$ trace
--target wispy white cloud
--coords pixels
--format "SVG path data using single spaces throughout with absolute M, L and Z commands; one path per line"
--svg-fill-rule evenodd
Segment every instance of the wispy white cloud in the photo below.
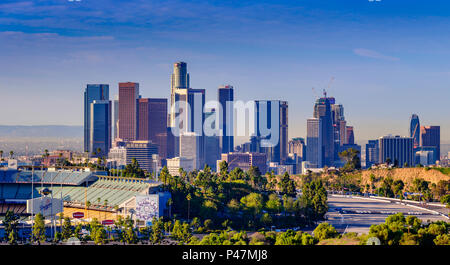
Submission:
M 29 33 L 18 31 L 0 31 L 0 38 L 5 37 L 9 39 L 14 39 L 14 38 L 18 39 L 22 41 L 31 40 L 49 40 L 56 41 L 54 40 L 67 41 L 110 41 L 116 39 L 112 36 L 65 36 L 57 33 L 41 32 L 33 33 Z
M 388 56 L 380 53 L 376 51 L 362 48 L 358 48 L 353 50 L 353 53 L 359 56 L 364 57 L 372 58 L 377 59 L 392 61 L 398 61 L 400 60 L 398 57 Z
M 56 13 L 67 9 L 69 5 L 65 5 L 66 3 L 59 1 L 60 2 L 46 1 L 17 1 L 19 2 L 14 2 L 0 3 L 0 12 L 6 14 L 23 14 L 21 15 L 42 14 Z

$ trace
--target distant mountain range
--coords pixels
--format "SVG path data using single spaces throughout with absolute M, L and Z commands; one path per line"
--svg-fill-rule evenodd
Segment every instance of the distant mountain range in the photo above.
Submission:
M 55 125 L 35 125 L 29 126 L 15 125 L 11 126 L 7 125 L 0 125 L 0 138 L 8 137 L 13 138 L 33 137 L 40 138 L 83 138 L 83 126 L 77 126 Z

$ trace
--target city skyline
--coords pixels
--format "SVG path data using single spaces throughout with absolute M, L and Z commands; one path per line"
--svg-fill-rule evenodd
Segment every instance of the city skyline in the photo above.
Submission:
M 448 4 L 440 0 L 432 6 L 419 1 L 410 1 L 407 7 L 388 1 L 373 4 L 367 1 L 331 2 L 324 8 L 308 0 L 297 3 L 264 1 L 259 3 L 225 4 L 177 2 L 147 4 L 142 1 L 117 1 L 115 8 L 120 7 L 123 12 L 122 18 L 117 12 L 108 13 L 107 1 L 63 3 L 59 1 L 42 1 L 20 2 L 6 1 L 0 5 L 0 33 L 2 56 L 5 60 L 14 61 L 14 65 L 2 66 L 0 77 L 5 109 L 14 110 L 15 115 L 1 117 L 0 125 L 43 125 L 48 124 L 83 125 L 83 116 L 78 101 L 81 89 L 90 83 L 109 83 L 111 91 L 117 91 L 117 83 L 131 81 L 138 83 L 143 97 L 169 98 L 171 63 L 182 60 L 189 64 L 193 88 L 206 90 L 206 100 L 215 99 L 217 87 L 228 84 L 235 87 L 234 99 L 251 100 L 256 92 L 260 98 L 289 101 L 290 115 L 289 136 L 294 137 L 306 137 L 306 120 L 312 116 L 311 107 L 324 88 L 346 108 L 346 117 L 355 128 L 356 141 L 373 139 L 388 134 L 408 136 L 409 118 L 415 112 L 427 125 L 440 125 L 442 142 L 450 142 L 450 125 L 446 116 L 446 99 L 450 97 L 447 85 L 450 80 L 445 60 L 449 56 L 444 48 L 450 40 L 443 34 L 429 33 L 430 26 L 445 33 L 449 18 L 442 12 Z M 75 15 L 91 19 L 90 28 L 83 22 L 73 23 Z M 192 12 L 173 11 L 177 4 L 186 8 L 193 7 Z M 28 24 L 29 19 L 43 21 L 45 16 L 47 23 Z M 276 37 L 276 44 L 264 36 Z M 30 98 L 20 98 L 22 93 L 28 93 Z M 204 15 L 202 20 L 196 17 L 196 12 Z M 188 29 L 195 24 L 196 31 Z M 161 14 L 150 10 L 155 7 Z M 134 17 L 130 14 L 141 9 Z M 238 20 L 242 27 L 235 27 Z M 263 16 L 254 16 L 258 11 Z
M 0 9 L 0 135 L 0 246 L 57 246 L 64 245 L 146 247 L 149 261 L 160 258 L 169 263 L 279 263 L 284 258 L 302 258 L 314 245 L 348 246 L 381 245 L 394 247 L 402 245 L 431 246 L 450 245 L 450 120 L 448 116 L 450 93 L 450 2 L 446 0 L 420 1 L 372 0 L 0 0 Z M 354 250 L 335 254 L 321 251 L 335 258 L 354 255 Z M 158 246 L 178 246 L 166 253 L 151 250 Z

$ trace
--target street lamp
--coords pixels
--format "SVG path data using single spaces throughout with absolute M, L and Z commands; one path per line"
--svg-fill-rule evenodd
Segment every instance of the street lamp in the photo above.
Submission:
M 56 230 L 56 227 L 54 227 L 54 223 L 53 206 L 53 195 L 52 190 L 51 190 L 47 188 L 47 187 L 40 191 L 40 194 L 47 197 L 49 195 L 51 195 L 51 203 L 52 203 L 50 208 L 51 212 L 50 214 L 51 216 L 51 237 L 54 238 L 54 234 L 57 232 L 52 230 L 54 229 Z

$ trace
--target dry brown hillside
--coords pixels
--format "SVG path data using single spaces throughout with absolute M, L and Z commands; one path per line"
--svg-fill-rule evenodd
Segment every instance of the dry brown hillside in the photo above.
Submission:
M 362 171 L 362 178 L 361 180 L 363 185 L 370 184 L 370 177 L 373 173 L 376 179 L 381 179 L 385 177 L 391 176 L 395 180 L 401 180 L 405 183 L 412 183 L 413 180 L 417 178 L 421 178 L 431 183 L 437 184 L 440 180 L 450 180 L 450 176 L 444 174 L 437 170 L 432 169 L 420 168 L 399 168 L 397 169 L 373 169 Z
M 440 180 L 445 180 L 450 181 L 450 175 L 445 174 L 437 170 L 430 168 L 398 168 L 394 169 L 371 169 L 359 171 L 360 172 L 352 174 L 355 178 L 355 180 L 361 181 L 359 186 L 363 187 L 367 184 L 372 184 L 369 177 L 373 174 L 375 177 L 375 182 L 373 183 L 376 187 L 385 178 L 390 176 L 395 180 L 402 180 L 405 185 L 405 188 L 409 188 L 409 187 L 413 182 L 415 178 L 421 178 L 431 183 L 437 184 Z M 321 177 L 324 181 L 332 183 L 336 181 L 336 175 L 332 174 L 321 174 Z M 294 175 L 290 177 L 293 178 L 298 186 L 302 185 L 301 177 Z M 280 182 L 282 177 L 283 176 L 276 176 L 277 181 Z

